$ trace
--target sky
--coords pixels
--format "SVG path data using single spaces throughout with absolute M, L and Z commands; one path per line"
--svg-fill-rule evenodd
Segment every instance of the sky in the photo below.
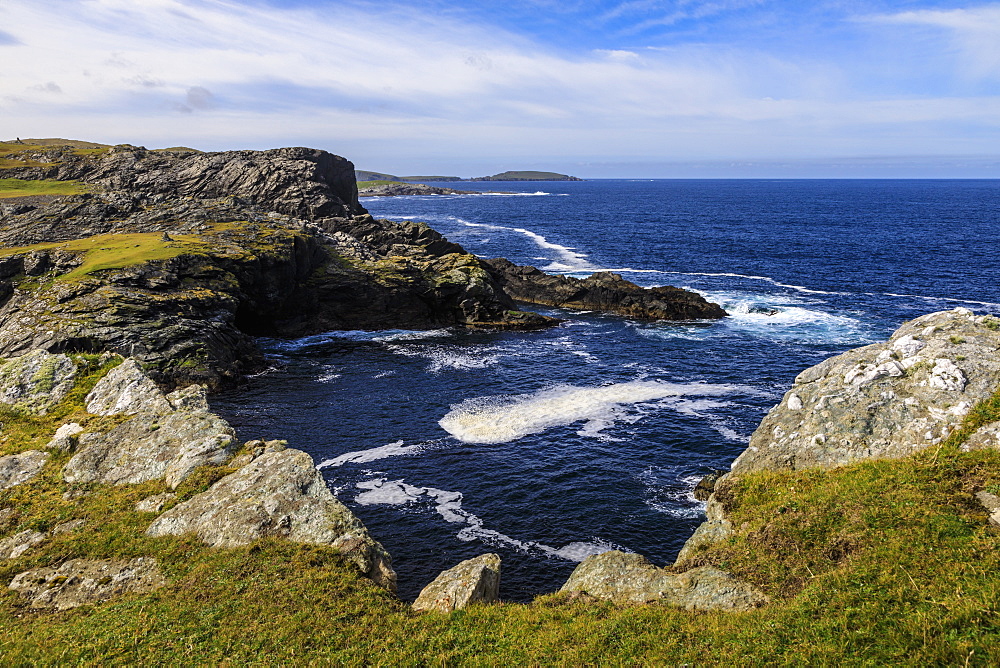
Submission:
M 397 174 L 484 175 L 511 169 L 543 169 L 593 178 L 842 177 L 1000 178 L 1000 4 L 915 0 L 511 0 L 500 1 L 396 0 L 0 0 L 0 138 L 59 137 L 154 147 L 187 146 L 207 150 L 305 145 L 325 149 L 351 159 L 360 168 Z

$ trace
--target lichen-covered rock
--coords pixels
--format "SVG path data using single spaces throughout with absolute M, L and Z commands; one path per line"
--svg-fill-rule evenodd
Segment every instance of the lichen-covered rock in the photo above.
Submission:
M 127 561 L 74 559 L 66 562 L 56 568 L 38 568 L 23 572 L 14 577 L 8 588 L 19 592 L 30 601 L 30 607 L 64 610 L 90 604 L 96 604 L 124 594 L 148 592 L 164 586 L 167 582 L 154 558 L 141 557 Z
M 72 360 L 65 354 L 51 354 L 42 350 L 33 350 L 24 355 L 6 360 L 0 363 L 0 402 L 12 405 L 34 413 L 44 414 L 63 399 L 75 383 L 76 367 Z
M 183 411 L 207 411 L 209 407 L 208 405 L 206 388 L 202 385 L 196 384 L 192 384 L 185 388 L 176 390 L 166 395 L 166 398 L 174 410 Z
M 177 497 L 176 493 L 167 492 L 150 496 L 136 503 L 135 508 L 136 512 L 157 513 L 161 512 L 165 505 Z
M 988 448 L 996 449 L 1000 450 L 1000 421 L 985 424 L 981 427 L 969 437 L 961 447 L 962 450 L 967 451 Z
M 723 506 L 712 494 L 706 504 L 706 520 L 697 528 L 692 536 L 687 540 L 676 558 L 675 565 L 682 565 L 697 554 L 700 550 L 709 545 L 724 540 L 732 535 L 733 529 L 732 522 L 725 517 Z
M 26 530 L 4 539 L 0 539 L 0 559 L 12 559 L 17 557 L 45 540 L 45 534 L 31 530 Z
M 299 542 L 333 546 L 338 549 L 366 575 L 388 589 L 395 590 L 395 576 L 389 555 L 380 544 L 372 539 L 360 521 L 333 496 L 309 455 L 299 450 L 286 449 L 264 453 L 234 473 L 221 479 L 208 490 L 168 510 L 153 522 L 146 533 L 151 536 L 195 534 L 208 545 L 223 547 L 244 545 L 264 536 L 278 536 Z
M 412 605 L 413 609 L 420 611 L 432 611 L 445 613 L 464 608 L 473 603 L 491 603 L 498 600 L 501 564 L 500 555 L 490 553 L 471 559 L 463 561 L 454 567 L 443 572 L 421 591 L 417 599 Z
M 234 448 L 235 436 L 231 427 L 214 413 L 177 411 L 163 415 L 157 415 L 143 412 L 105 434 L 98 435 L 81 444 L 77 452 L 66 465 L 63 472 L 64 479 L 70 483 L 134 484 L 164 478 L 173 489 L 197 467 L 209 464 L 221 464 L 230 457 Z
M 769 599 L 752 585 L 737 580 L 725 572 L 713 567 L 699 567 L 680 574 L 673 574 L 655 566 L 642 556 L 618 551 L 611 551 L 588 557 L 578 565 L 560 591 L 570 592 L 583 591 L 595 597 L 622 603 L 643 603 L 657 601 L 689 610 L 747 610 L 765 604 Z
M 84 430 L 80 424 L 74 422 L 61 425 L 57 430 L 50 442 L 46 445 L 46 449 L 51 450 L 59 450 L 70 451 L 74 449 L 78 442 L 78 437 Z
M 127 359 L 106 374 L 94 387 L 85 399 L 85 407 L 89 413 L 105 416 L 121 414 L 135 414 L 140 412 L 165 413 L 172 411 L 173 407 L 156 385 L 143 371 L 134 359 Z
M 50 457 L 50 453 L 33 450 L 17 454 L 0 457 L 0 490 L 7 489 L 30 480 L 40 472 Z
M 780 404 L 772 409 L 752 436 L 749 446 L 732 465 L 732 472 L 838 466 L 869 458 L 899 458 L 941 442 L 959 425 L 972 406 L 991 395 L 1000 381 L 1000 333 L 989 316 L 977 316 L 965 308 L 922 316 L 900 327 L 886 343 L 874 344 L 833 357 L 801 373 Z

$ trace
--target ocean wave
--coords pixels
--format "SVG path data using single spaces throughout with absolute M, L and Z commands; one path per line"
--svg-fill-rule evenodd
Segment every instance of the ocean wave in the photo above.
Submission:
M 831 295 L 849 295 L 853 293 L 820 290 L 799 285 L 784 283 L 770 277 L 729 272 L 698 272 L 666 271 L 649 269 L 625 268 L 606 269 L 607 271 L 625 274 L 631 273 L 640 274 L 656 274 L 680 276 L 735 278 L 765 282 L 774 286 L 806 294 Z
M 522 541 L 492 529 L 486 528 L 481 518 L 464 510 L 462 504 L 464 497 L 461 492 L 443 490 L 431 487 L 417 487 L 400 480 L 391 481 L 385 478 L 377 478 L 356 483 L 355 487 L 363 491 L 356 495 L 354 502 L 360 505 L 386 505 L 399 506 L 422 503 L 432 503 L 435 510 L 445 522 L 464 525 L 455 536 L 466 543 L 477 540 L 489 545 L 510 547 L 525 553 L 536 553 L 577 563 L 590 555 L 614 549 L 624 549 L 613 543 L 596 537 L 588 541 L 574 541 L 558 549 L 535 541 Z
M 983 306 L 994 308 L 1000 308 L 1000 304 L 991 302 L 980 301 L 957 298 L 939 297 L 917 295 L 909 294 L 887 293 L 864 293 L 870 296 L 888 296 L 900 298 L 912 298 L 935 302 L 947 302 L 960 303 Z
M 376 331 L 354 330 L 332 331 L 291 340 L 277 339 L 261 339 L 262 346 L 270 350 L 297 351 L 338 341 L 379 342 L 446 338 L 454 335 L 451 331 L 444 329 L 434 330 L 384 330 Z
M 675 396 L 719 396 L 748 389 L 730 385 L 715 385 L 698 383 L 678 384 L 655 381 L 633 381 L 624 383 L 594 387 L 558 385 L 530 394 L 473 398 L 452 406 L 450 411 L 439 421 L 440 426 L 458 440 L 469 443 L 502 443 L 512 441 L 556 427 L 582 422 L 586 423 L 580 433 L 587 435 L 594 435 L 617 422 L 630 417 L 625 407 Z
M 694 488 L 703 477 L 702 473 L 693 473 L 689 467 L 650 467 L 635 477 L 644 487 L 644 500 L 647 506 L 656 511 L 680 519 L 696 519 L 704 515 L 705 504 L 694 497 Z
M 459 218 L 452 218 L 457 222 L 468 227 L 518 233 L 530 239 L 540 248 L 553 251 L 557 257 L 555 259 L 549 258 L 550 264 L 542 268 L 543 270 L 560 272 L 567 271 L 597 271 L 602 270 L 587 260 L 587 254 L 577 252 L 574 248 L 557 244 L 548 240 L 545 236 L 521 227 L 511 227 L 480 223 L 476 223 Z

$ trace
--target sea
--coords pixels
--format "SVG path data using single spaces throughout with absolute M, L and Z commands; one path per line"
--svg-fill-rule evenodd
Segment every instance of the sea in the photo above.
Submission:
M 964 307 L 979 313 L 1000 314 L 1000 180 L 594 180 L 578 182 L 482 182 L 441 185 L 498 194 L 371 198 L 361 201 L 377 218 L 423 221 L 473 253 L 579 277 L 610 270 L 642 286 L 673 285 L 697 291 L 727 309 L 728 318 L 710 322 L 640 322 L 602 313 L 535 308 L 564 322 L 541 332 L 393 331 L 336 331 L 296 340 L 261 340 L 272 366 L 236 391 L 214 397 L 211 405 L 232 423 L 242 438 L 282 438 L 311 454 L 335 495 L 355 513 L 392 554 L 402 599 L 410 600 L 442 570 L 489 551 L 502 556 L 501 599 L 520 602 L 557 590 L 584 557 L 611 549 L 640 553 L 658 565 L 668 565 L 703 517 L 704 506 L 691 495 L 696 482 L 714 470 L 727 470 L 769 408 L 777 403 L 800 371 L 844 350 L 885 339 L 900 323 L 929 312 Z

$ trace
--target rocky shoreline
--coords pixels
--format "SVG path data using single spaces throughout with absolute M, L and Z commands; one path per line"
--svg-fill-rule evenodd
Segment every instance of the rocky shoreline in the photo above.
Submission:
M 350 511 L 336 500 L 308 455 L 279 440 L 238 441 L 229 424 L 208 410 L 206 392 L 232 383 L 264 363 L 255 336 L 297 337 L 335 329 L 430 328 L 451 327 L 529 330 L 558 324 L 559 320 L 518 309 L 517 303 L 607 312 L 642 320 L 698 320 L 725 317 L 724 310 L 693 293 L 669 287 L 644 289 L 615 274 L 599 273 L 585 279 L 551 275 L 501 259 L 479 259 L 421 223 L 374 220 L 360 205 L 351 162 L 321 151 L 300 148 L 208 154 L 157 152 L 120 145 L 97 153 L 50 147 L 27 150 L 23 166 L 1 170 L 9 179 L 78 181 L 92 190 L 83 195 L 0 200 L 0 400 L 4 414 L 0 470 L 0 560 L 30 558 L 87 526 L 93 516 L 77 516 L 75 505 L 121 488 L 147 485 L 149 494 L 121 513 L 150 540 L 193 540 L 220 550 L 271 538 L 334 548 L 351 567 L 389 592 L 396 587 L 390 556 Z M 887 342 L 849 351 L 802 372 L 779 404 L 767 415 L 730 471 L 705 485 L 707 517 L 669 568 L 658 567 L 639 555 L 612 551 L 583 560 L 561 590 L 571 597 L 628 604 L 656 602 L 689 610 L 749 610 L 769 603 L 769 593 L 729 572 L 713 550 L 749 529 L 732 522 L 733 490 L 746 475 L 838 467 L 873 459 L 901 458 L 943 444 L 996 389 L 1000 375 L 1000 320 L 958 309 L 924 316 L 902 326 Z M 169 586 L 171 579 L 153 553 L 60 554 L 16 574 L 8 585 L 30 607 L 58 611 Z M 496 555 L 486 554 L 446 570 L 419 595 L 415 609 L 444 612 L 497 600 L 501 566 Z M 10 496 L 31 489 L 58 505 L 58 521 L 23 521 Z M 1000 448 L 1000 421 L 971 432 L 962 449 Z M 970 490 L 990 514 L 1000 513 L 1000 500 L 983 487 Z

